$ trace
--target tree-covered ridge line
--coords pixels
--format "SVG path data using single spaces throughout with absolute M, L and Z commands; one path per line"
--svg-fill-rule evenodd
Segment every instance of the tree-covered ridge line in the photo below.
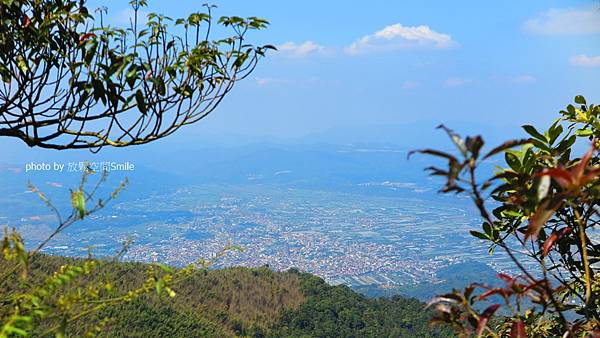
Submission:
M 274 272 L 266 267 L 256 268 L 235 267 L 216 270 L 200 270 L 172 288 L 176 295 L 173 299 L 164 294 L 149 293 L 128 302 L 120 303 L 68 325 L 65 331 L 67 337 L 78 337 L 97 329 L 100 336 L 110 332 L 111 337 L 354 337 L 447 337 L 449 333 L 429 326 L 431 313 L 423 310 L 424 305 L 417 300 L 395 297 L 389 299 L 364 297 L 345 286 L 329 286 L 321 278 L 292 269 L 286 272 Z M 83 276 L 73 287 L 92 284 L 104 278 L 111 280 L 116 291 L 130 290 L 144 281 L 148 264 L 124 262 L 104 262 L 93 274 Z M 47 255 L 37 255 L 31 260 L 29 281 L 33 284 L 40 283 L 64 265 L 78 265 L 87 260 Z M 32 336 L 38 336 L 47 329 L 41 320 Z M 5 288 L 11 288 L 19 281 L 16 276 Z M 5 269 L 8 263 L 2 259 L 0 269 Z

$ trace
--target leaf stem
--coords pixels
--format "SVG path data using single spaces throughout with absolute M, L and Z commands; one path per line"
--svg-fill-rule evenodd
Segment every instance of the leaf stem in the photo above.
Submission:
M 586 301 L 586 309 L 591 305 L 591 295 L 592 291 L 591 284 L 591 274 L 589 261 L 588 256 L 586 239 L 585 228 L 583 221 L 580 214 L 576 208 L 573 208 L 574 212 L 579 229 L 579 233 L 581 245 L 581 254 L 583 262 L 584 268 L 584 273 L 586 285 L 585 297 Z

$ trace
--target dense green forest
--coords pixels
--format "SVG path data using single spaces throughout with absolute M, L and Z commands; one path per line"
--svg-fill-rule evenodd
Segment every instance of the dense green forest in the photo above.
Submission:
M 258 268 L 235 267 L 217 270 L 200 270 L 173 288 L 176 293 L 174 298 L 150 294 L 102 311 L 71 324 L 66 328 L 67 336 L 80 337 L 97 327 L 105 333 L 111 331 L 111 337 L 356 337 L 450 337 L 449 331 L 431 327 L 428 322 L 432 314 L 423 309 L 424 305 L 417 300 L 395 297 L 390 299 L 365 297 L 344 286 L 330 286 L 318 277 L 292 269 L 286 272 L 275 272 L 266 267 Z M 113 281 L 115 290 L 127 290 L 141 282 L 149 266 L 140 263 L 104 262 L 96 273 L 84 277 L 80 284 L 109 280 Z M 54 256 L 36 255 L 30 266 L 31 281 L 41 281 L 65 264 L 77 263 L 77 259 Z M 0 268 L 5 269 L 7 263 L 0 260 Z

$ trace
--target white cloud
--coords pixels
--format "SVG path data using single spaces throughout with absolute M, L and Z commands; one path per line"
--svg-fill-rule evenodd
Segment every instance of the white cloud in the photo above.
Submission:
M 600 33 L 600 10 L 594 7 L 586 9 L 551 9 L 525 22 L 525 29 L 533 33 L 548 35 L 564 35 L 591 34 Z
M 600 55 L 596 56 L 590 56 L 583 54 L 581 55 L 577 55 L 570 58 L 570 62 L 572 65 L 586 67 L 600 67 Z
M 289 55 L 291 56 L 300 57 L 319 52 L 324 50 L 325 47 L 311 41 L 306 41 L 306 42 L 299 44 L 292 42 L 287 42 L 278 46 L 277 47 L 278 51 L 283 54 Z
M 445 87 L 458 87 L 466 85 L 475 82 L 471 79 L 465 78 L 451 77 L 442 82 Z
M 388 51 L 422 48 L 427 49 L 443 49 L 453 47 L 458 45 L 450 35 L 436 32 L 426 25 L 414 26 L 405 26 L 398 23 L 385 27 L 381 30 L 369 35 L 364 36 L 351 44 L 344 47 L 336 46 L 324 46 L 309 40 L 302 43 L 287 42 L 277 46 L 278 51 L 283 55 L 298 57 L 302 57 L 318 53 L 326 55 L 333 55 L 343 53 L 354 55 L 371 52 Z
M 375 51 L 385 51 L 415 48 L 438 48 L 436 49 L 448 48 L 456 45 L 451 36 L 446 34 L 439 33 L 433 30 L 428 26 L 424 25 L 416 26 L 406 26 L 398 23 L 386 27 L 370 35 L 366 35 L 345 48 L 345 51 L 350 54 L 358 54 Z

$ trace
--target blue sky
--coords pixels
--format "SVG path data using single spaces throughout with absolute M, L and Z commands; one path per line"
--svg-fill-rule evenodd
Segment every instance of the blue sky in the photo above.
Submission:
M 292 140 L 330 133 L 354 133 L 352 141 L 361 142 L 361 130 L 376 130 L 397 126 L 396 130 L 422 128 L 423 137 L 435 132 L 431 127 L 443 122 L 462 131 L 495 133 L 526 123 L 545 125 L 577 94 L 585 94 L 590 102 L 600 100 L 600 3 L 593 1 L 385 1 L 366 2 L 334 1 L 216 1 L 215 15 L 259 16 L 271 21 L 270 29 L 251 34 L 251 42 L 275 44 L 281 50 L 265 58 L 251 78 L 240 83 L 218 109 L 205 120 L 173 136 L 174 141 L 189 141 L 205 137 L 226 138 L 234 134 L 244 139 L 267 139 Z M 201 9 L 203 1 L 180 0 L 174 1 L 150 0 L 148 11 L 161 12 L 176 18 Z M 109 7 L 109 21 L 114 24 L 125 24 L 128 13 L 126 1 L 90 1 L 90 7 L 101 5 Z
M 240 85 L 218 110 L 201 125 L 191 127 L 185 134 L 206 133 L 227 133 L 258 137 L 299 137 L 334 129 L 371 125 L 433 125 L 444 121 L 459 128 L 463 123 L 484 127 L 509 127 L 527 123 L 545 124 L 555 117 L 558 110 L 570 102 L 574 95 L 583 94 L 593 99 L 600 99 L 600 4 L 594 1 L 378 1 L 360 2 L 338 1 L 219 1 L 216 15 L 255 15 L 271 20 L 270 29 L 252 35 L 256 42 L 276 44 L 280 50 L 264 60 L 252 77 Z M 180 17 L 202 3 L 197 1 L 150 1 L 150 9 Z M 117 13 L 124 9 L 110 2 L 106 5 Z

